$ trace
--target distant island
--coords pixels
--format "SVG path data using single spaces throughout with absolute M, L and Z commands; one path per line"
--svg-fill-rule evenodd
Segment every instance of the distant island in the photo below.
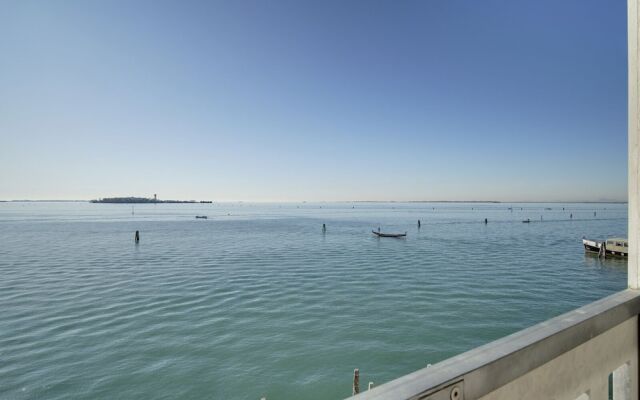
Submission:
M 124 204 L 168 204 L 168 203 L 175 204 L 187 203 L 191 204 L 196 203 L 212 203 L 212 201 L 204 201 L 188 200 L 184 201 L 178 200 L 159 200 L 155 195 L 154 198 L 134 197 L 117 197 L 105 198 L 90 200 L 91 203 L 101 203 Z

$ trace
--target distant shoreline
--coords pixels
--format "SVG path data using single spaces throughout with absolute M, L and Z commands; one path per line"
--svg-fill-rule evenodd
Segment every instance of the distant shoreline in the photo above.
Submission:
M 276 204 L 325 203 L 406 203 L 410 204 L 429 203 L 434 203 L 491 204 L 628 204 L 628 201 L 525 201 L 494 201 L 472 200 L 410 200 L 406 201 L 392 200 L 356 200 L 334 201 L 236 201 L 216 201 L 216 203 L 253 203 Z M 79 200 L 29 199 L 17 199 L 13 200 L 0 200 L 0 203 L 85 203 L 112 204 L 211 204 L 215 201 L 177 200 L 137 201 L 104 201 L 107 199 L 91 200 Z
M 497 204 L 564 204 L 568 203 L 579 204 L 627 204 L 627 201 L 507 201 L 461 200 L 462 201 L 454 200 L 420 200 L 398 201 L 389 200 L 387 201 L 363 200 L 365 201 L 348 201 L 354 203 L 474 203 Z
M 212 201 L 204 201 L 188 200 L 184 201 L 180 200 L 160 200 L 156 198 L 132 197 L 114 197 L 110 198 L 105 198 L 90 200 L 89 203 L 96 203 L 119 204 L 183 204 L 181 203 L 194 204 L 203 203 L 205 204 L 212 203 Z

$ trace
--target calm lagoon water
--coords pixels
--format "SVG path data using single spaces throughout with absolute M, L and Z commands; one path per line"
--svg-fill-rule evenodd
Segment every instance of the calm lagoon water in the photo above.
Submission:
M 360 368 L 362 385 L 385 382 L 626 288 L 626 261 L 602 260 L 584 254 L 580 240 L 583 235 L 597 239 L 627 235 L 626 204 L 539 204 L 355 203 L 140 205 L 132 206 L 82 203 L 0 203 L 0 399 L 206 399 L 338 399 L 350 395 L 353 368 Z M 380 225 L 383 231 L 409 232 L 406 239 L 378 239 L 370 233 Z M 140 230 L 141 243 L 133 244 L 134 230 Z M 207 220 L 195 220 L 194 215 L 209 215 Z

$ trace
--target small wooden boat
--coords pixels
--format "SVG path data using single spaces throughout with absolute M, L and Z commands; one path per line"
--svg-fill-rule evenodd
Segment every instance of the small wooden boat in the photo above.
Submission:
M 526 223 L 530 223 L 531 222 L 530 219 L 526 219 L 528 220 L 524 220 L 521 222 Z
M 372 230 L 372 233 L 377 236 L 379 237 L 383 237 L 398 238 L 405 237 L 407 236 L 407 232 L 403 233 L 386 233 L 378 232 L 374 230 Z
M 196 219 L 206 219 L 209 217 L 205 216 L 195 216 Z
M 585 251 L 589 253 L 596 253 L 599 255 L 622 257 L 628 257 L 628 243 L 627 239 L 621 238 L 610 238 L 603 242 L 583 238 L 582 240 Z

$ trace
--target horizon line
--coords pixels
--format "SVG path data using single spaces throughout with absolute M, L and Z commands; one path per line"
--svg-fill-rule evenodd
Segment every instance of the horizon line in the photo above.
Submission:
M 547 203 L 551 204 L 570 203 L 595 204 L 628 204 L 628 200 L 576 200 L 572 201 L 552 200 L 545 201 L 531 200 L 512 201 L 496 200 L 204 200 L 216 203 L 487 203 L 491 204 L 524 203 Z M 91 202 L 91 199 L 10 199 L 8 200 L 0 200 L 0 202 L 8 203 L 31 202 Z M 107 203 L 110 204 L 181 204 L 179 203 Z M 174 201 L 194 201 L 197 203 L 183 203 L 186 204 L 202 204 L 197 200 L 189 199 L 191 200 L 171 200 Z

